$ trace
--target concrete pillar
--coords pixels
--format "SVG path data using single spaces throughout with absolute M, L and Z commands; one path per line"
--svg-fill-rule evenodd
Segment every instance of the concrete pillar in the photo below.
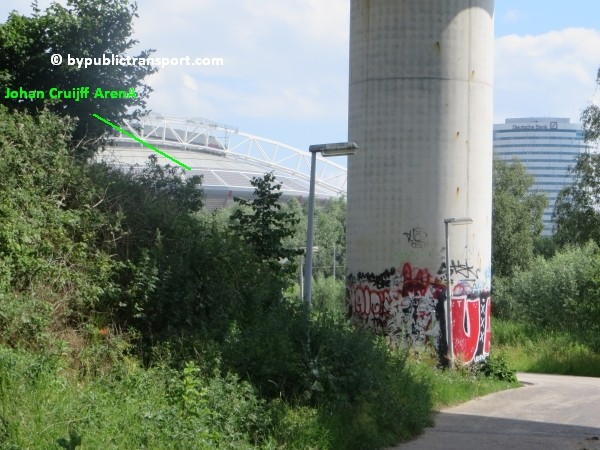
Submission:
M 349 104 L 349 141 L 356 141 L 361 151 L 348 160 L 347 271 L 347 300 L 355 322 L 385 335 L 393 342 L 421 346 L 430 345 L 446 353 L 444 309 L 446 288 L 444 219 L 471 217 L 472 225 L 450 226 L 451 327 L 456 357 L 467 362 L 483 358 L 489 351 L 489 327 L 491 256 L 493 41 L 493 0 L 351 0 L 350 79 Z

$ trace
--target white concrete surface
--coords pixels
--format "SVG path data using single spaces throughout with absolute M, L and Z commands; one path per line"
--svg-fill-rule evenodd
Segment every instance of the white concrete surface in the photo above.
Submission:
M 360 148 L 358 154 L 348 159 L 347 269 L 349 273 L 368 272 L 378 274 L 391 267 L 401 267 L 404 262 L 410 262 L 414 267 L 425 268 L 435 275 L 444 257 L 444 217 L 473 217 L 473 225 L 452 228 L 450 258 L 472 264 L 476 279 L 488 287 L 491 249 L 491 202 L 493 99 L 493 0 L 351 0 L 349 123 L 349 140 L 357 142 Z M 417 246 L 410 236 L 413 229 L 418 229 L 420 242 Z

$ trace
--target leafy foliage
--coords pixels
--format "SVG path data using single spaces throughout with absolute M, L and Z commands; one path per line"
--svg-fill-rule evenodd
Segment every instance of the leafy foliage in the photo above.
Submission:
M 519 270 L 528 268 L 533 258 L 533 247 L 534 239 L 540 235 L 543 228 L 542 218 L 543 210 L 547 205 L 547 198 L 542 194 L 528 192 L 534 181 L 534 177 L 527 173 L 522 163 L 515 161 L 511 164 L 495 158 L 494 164 L 493 187 L 492 257 L 492 265 L 495 276 L 509 276 L 514 274 Z
M 143 83 L 143 79 L 157 70 L 153 66 L 133 65 L 97 65 L 87 68 L 67 65 L 67 55 L 79 58 L 98 58 L 123 55 L 139 42 L 130 38 L 133 31 L 133 20 L 137 15 L 137 5 L 126 0 L 68 0 L 66 6 L 54 2 L 44 13 L 34 4 L 33 16 L 29 17 L 12 12 L 6 23 L 0 25 L 0 83 L 18 91 L 21 86 L 25 91 L 40 90 L 46 92 L 46 99 L 0 99 L 3 104 L 14 109 L 35 113 L 44 108 L 59 114 L 80 118 L 72 137 L 75 142 L 89 141 L 96 142 L 107 130 L 107 126 L 90 116 L 95 113 L 119 123 L 124 119 L 135 119 L 143 113 L 151 88 Z M 47 95 L 52 87 L 67 92 L 80 87 L 89 87 L 93 95 L 96 88 L 107 90 L 136 90 L 136 97 L 113 99 L 106 101 L 90 98 L 77 101 L 66 99 L 50 100 Z M 51 66 L 50 59 L 51 54 L 61 54 L 65 61 L 59 66 Z M 89 155 L 94 149 L 94 144 L 80 146 L 80 152 Z M 145 50 L 135 57 L 148 57 L 153 50 Z
M 316 280 L 323 277 L 327 278 L 333 275 L 334 257 L 336 268 L 336 279 L 345 280 L 345 259 L 346 251 L 345 234 L 346 212 L 346 199 L 342 197 L 335 199 L 330 199 L 325 202 L 316 202 L 314 212 L 314 246 L 318 247 L 318 251 L 313 253 L 313 276 Z M 300 219 L 293 229 L 293 234 L 284 244 L 286 248 L 304 248 L 306 244 L 307 220 L 307 204 L 301 205 L 297 199 L 292 199 L 286 204 L 282 206 L 282 210 L 295 215 Z
M 600 153 L 586 153 L 580 155 L 575 166 L 572 171 L 575 175 L 575 180 L 573 184 L 562 189 L 558 196 L 554 215 L 555 223 L 555 238 L 559 244 L 584 244 L 590 239 L 600 245 Z
M 581 154 L 578 158 L 575 167 L 571 169 L 576 179 L 573 184 L 562 189 L 557 199 L 554 215 L 555 225 L 555 238 L 560 245 L 571 244 L 584 245 L 588 240 L 593 240 L 600 246 L 600 154 L 595 152 Z M 600 139 L 600 109 L 597 105 L 591 104 L 584 109 L 581 116 L 585 137 L 585 141 L 589 144 L 597 143 Z M 596 81 L 600 86 L 600 69 Z
M 584 334 L 597 341 L 600 330 L 600 253 L 597 245 L 590 243 L 583 247 L 568 247 L 557 252 L 555 256 L 548 260 L 538 257 L 530 269 L 517 274 L 509 280 L 503 280 L 502 287 L 495 295 L 495 301 L 504 313 L 501 317 L 528 322 L 550 329 L 568 331 L 575 331 L 579 334 Z
M 116 224 L 98 209 L 99 195 L 86 176 L 86 168 L 77 165 L 69 154 L 66 144 L 70 130 L 70 122 L 58 119 L 47 113 L 42 113 L 36 119 L 24 114 L 10 114 L 2 107 L 0 113 L 0 176 L 3 180 L 0 190 L 0 215 L 3 225 L 0 231 L 0 289 L 6 293 L 28 291 L 32 297 L 45 296 L 54 297 L 54 309 L 66 314 L 77 309 L 95 307 L 105 293 L 114 288 L 111 278 L 115 266 L 108 253 L 113 246 L 108 237 L 114 232 Z
M 517 383 L 518 381 L 516 374 L 516 370 L 510 368 L 504 357 L 500 356 L 490 356 L 475 366 L 476 371 L 488 377 L 494 378 L 501 381 L 506 381 L 512 383 Z
M 239 206 L 234 212 L 231 217 L 232 222 L 231 227 L 236 232 L 250 245 L 257 256 L 268 263 L 270 268 L 277 272 L 283 270 L 288 273 L 294 273 L 297 267 L 295 263 L 296 256 L 302 253 L 300 249 L 286 248 L 284 244 L 293 234 L 294 226 L 298 223 L 299 218 L 283 210 L 279 200 L 282 194 L 281 183 L 275 184 L 275 177 L 272 172 L 265 174 L 262 178 L 254 177 L 250 183 L 255 187 L 254 197 L 251 201 L 239 198 L 234 199 Z M 283 265 L 282 260 L 287 260 L 287 264 Z
M 349 326 L 341 306 L 343 282 L 323 278 L 317 282 L 314 314 L 308 321 L 300 302 L 282 296 L 293 275 L 277 261 L 287 250 L 297 218 L 288 208 L 274 206 L 278 188 L 267 175 L 256 202 L 249 202 L 235 226 L 217 214 L 202 213 L 201 179 L 183 177 L 179 169 L 159 166 L 153 158 L 145 168 L 123 173 L 101 164 L 80 163 L 68 150 L 69 122 L 46 112 L 33 116 L 1 109 L 0 116 L 1 174 L 7 182 L 0 186 L 0 209 L 4 226 L 0 235 L 0 447 L 49 448 L 55 445 L 132 448 L 378 448 L 417 433 L 430 421 L 432 408 L 427 385 L 406 368 L 406 355 L 390 351 L 380 339 Z M 277 240 L 271 240 L 266 230 L 284 227 Z M 260 229 L 251 227 L 254 216 L 263 221 Z
M 314 273 L 316 277 L 328 277 L 333 276 L 333 260 L 335 257 L 336 273 L 336 278 L 340 280 L 345 280 L 346 234 L 346 198 L 338 198 L 330 200 L 321 207 L 315 208 L 315 245 L 319 246 L 319 251 L 314 254 Z
M 589 104 L 584 110 L 581 116 L 581 119 L 583 126 L 585 134 L 585 140 L 588 142 L 597 142 L 600 138 L 600 106 L 593 104 Z M 600 68 L 597 75 L 596 83 L 600 86 Z

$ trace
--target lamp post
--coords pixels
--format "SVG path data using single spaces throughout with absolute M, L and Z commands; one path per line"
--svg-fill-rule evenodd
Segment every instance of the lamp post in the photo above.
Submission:
M 446 248 L 445 254 L 447 286 L 446 297 L 446 338 L 450 367 L 454 368 L 454 360 L 451 327 L 451 308 L 452 288 L 450 278 L 449 236 L 449 224 L 456 225 L 465 225 L 473 223 L 473 219 L 469 217 L 463 218 L 448 218 L 444 219 Z
M 311 166 L 308 215 L 305 266 L 305 285 L 303 295 L 303 302 L 306 309 L 310 312 L 311 304 L 311 293 L 312 275 L 313 253 L 314 215 L 315 178 L 316 168 L 316 154 L 320 153 L 325 157 L 350 155 L 354 155 L 358 149 L 358 145 L 353 142 L 345 142 L 341 143 L 310 145 L 309 149 L 311 155 Z
M 304 260 L 306 252 L 306 248 L 299 248 L 302 252 L 300 255 L 300 291 L 301 297 L 303 300 L 304 296 L 304 278 L 303 274 L 304 268 Z M 319 247 L 314 246 L 316 247 L 313 247 L 313 253 L 317 252 L 319 248 Z

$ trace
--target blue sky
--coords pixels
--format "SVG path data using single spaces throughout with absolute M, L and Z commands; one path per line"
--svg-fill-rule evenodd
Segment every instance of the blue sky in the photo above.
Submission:
M 144 0 L 139 2 L 139 17 L 135 24 L 135 36 L 144 48 L 155 48 L 158 57 L 222 57 L 226 61 L 223 67 L 166 67 L 148 80 L 155 90 L 148 102 L 152 110 L 165 116 L 190 118 L 200 117 L 235 126 L 245 132 L 272 139 L 305 150 L 310 144 L 342 141 L 347 138 L 348 49 L 349 0 Z M 496 0 L 496 24 L 495 121 L 500 122 L 508 117 L 531 116 L 562 116 L 577 121 L 581 111 L 597 93 L 595 80 L 600 63 L 600 2 L 596 0 L 571 0 L 567 2 L 531 0 Z M 30 12 L 29 0 L 3 0 L 0 6 L 0 21 L 4 21 L 12 8 L 25 13 Z M 40 7 L 45 8 L 51 0 L 39 0 Z
M 546 1 L 538 0 L 496 0 L 496 36 L 501 36 L 514 33 L 523 35 L 528 34 L 539 34 L 554 30 L 559 30 L 570 27 L 585 27 L 598 29 L 599 25 L 600 4 L 593 0 Z

